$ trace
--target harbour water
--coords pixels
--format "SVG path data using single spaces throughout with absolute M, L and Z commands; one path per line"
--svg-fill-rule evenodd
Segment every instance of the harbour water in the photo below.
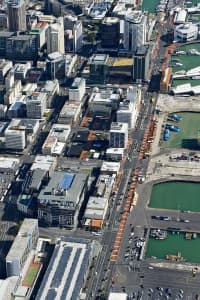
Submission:
M 200 212 L 200 197 L 199 199 L 200 191 L 200 183 L 190 182 L 172 181 L 174 182 L 166 182 L 153 185 L 149 207 L 155 208 L 159 208 L 177 210 L 191 211 L 196 212 Z
M 198 234 L 196 238 L 197 239 L 186 240 L 185 238 L 185 234 L 180 232 L 176 232 L 172 233 L 168 233 L 168 237 L 164 240 L 155 240 L 154 238 L 150 238 L 148 243 L 146 255 L 147 258 L 155 257 L 159 259 L 166 259 L 166 255 L 177 255 L 179 251 L 182 257 L 183 257 L 184 261 L 194 263 L 200 263 L 200 238 Z

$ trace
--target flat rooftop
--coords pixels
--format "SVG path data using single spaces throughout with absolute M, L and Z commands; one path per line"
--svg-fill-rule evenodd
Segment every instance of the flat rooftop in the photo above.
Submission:
M 11 261 L 17 259 L 19 259 L 24 252 L 28 245 L 30 240 L 29 233 L 33 231 L 38 224 L 38 220 L 36 219 L 30 219 L 26 218 L 23 222 L 17 235 L 6 257 L 6 261 Z
M 56 245 L 48 267 L 35 300 L 50 300 L 54 299 L 65 300 L 73 300 L 78 299 L 79 294 L 82 286 L 85 274 L 88 266 L 89 260 L 90 255 L 92 247 L 91 242 L 79 239 L 62 238 L 62 239 L 58 241 Z

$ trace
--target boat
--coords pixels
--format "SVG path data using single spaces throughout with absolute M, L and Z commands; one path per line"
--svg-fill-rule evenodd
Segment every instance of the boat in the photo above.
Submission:
M 196 239 L 197 238 L 197 234 L 195 233 L 193 233 L 192 236 L 193 239 Z
M 176 61 L 175 66 L 183 66 L 183 64 L 178 62 L 177 63 Z
M 180 55 L 185 55 L 187 53 L 184 51 L 176 51 L 175 54 Z
M 164 134 L 164 140 L 167 141 L 168 141 L 170 137 L 170 133 L 169 129 L 165 129 Z
M 169 131 L 178 132 L 180 131 L 180 128 L 176 126 L 167 124 L 166 123 L 165 128 L 171 130 Z
M 174 114 L 169 114 L 168 117 L 172 118 L 176 121 L 181 121 L 182 119 L 182 117 L 178 115 Z
M 191 240 L 192 238 L 192 233 L 186 232 L 185 235 L 185 239 L 187 240 Z
M 169 254 L 166 255 L 166 259 L 170 261 L 175 261 L 179 262 L 180 261 L 184 261 L 184 259 L 180 252 L 178 252 L 177 255 Z

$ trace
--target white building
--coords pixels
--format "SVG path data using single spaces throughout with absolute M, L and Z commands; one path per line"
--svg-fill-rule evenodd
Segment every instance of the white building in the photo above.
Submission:
M 66 51 L 72 51 L 75 53 L 79 51 L 82 47 L 83 37 L 83 32 L 82 21 L 78 20 L 78 18 L 74 16 L 69 15 L 65 15 L 64 20 L 65 38 L 65 47 Z
M 128 123 L 124 123 L 112 122 L 111 125 L 110 133 L 109 146 L 112 148 L 126 148 L 128 141 Z
M 48 29 L 47 32 L 47 53 L 58 52 L 62 54 L 66 53 L 65 52 L 64 43 L 64 33 L 63 18 L 61 17 L 59 18 L 58 18 L 56 23 L 50 24 Z
M 127 123 L 129 128 L 134 128 L 136 122 L 138 110 L 137 111 L 137 106 L 134 106 L 133 103 L 128 100 L 125 100 L 122 104 L 121 102 L 118 110 L 117 113 L 117 122 Z
M 59 142 L 63 142 L 64 144 L 68 138 L 71 131 L 71 126 L 66 124 L 53 124 L 53 125 L 50 131 L 49 136 L 53 136 L 57 137 Z
M 187 11 L 184 9 L 182 9 L 178 11 L 175 16 L 174 23 L 177 24 L 181 24 L 185 23 L 187 15 Z
M 23 150 L 26 146 L 26 136 L 25 131 L 10 129 L 6 129 L 5 132 L 5 147 L 9 149 L 18 150 Z
M 71 75 L 73 69 L 77 60 L 77 55 L 73 54 L 69 54 L 65 55 L 65 76 L 67 76 L 67 77 Z
M 77 101 L 81 102 L 85 94 L 86 88 L 85 79 L 83 78 L 78 78 L 77 76 L 73 82 L 73 83 L 69 90 L 69 101 Z
M 194 40 L 196 40 L 198 37 L 198 26 L 196 24 L 188 23 L 184 23 L 186 24 L 181 24 L 175 27 L 174 32 L 174 42 L 188 42 Z
M 26 105 L 27 111 L 27 118 L 40 119 L 44 116 L 44 114 L 47 104 L 47 97 L 46 93 L 36 92 L 35 92 L 31 94 L 33 95 L 27 97 Z
M 39 236 L 38 221 L 37 219 L 24 219 L 24 220 L 16 237 L 6 257 L 6 269 L 7 275 L 8 277 L 13 276 L 17 276 L 21 275 L 21 273 L 28 257 L 31 253 L 31 249 L 32 250 L 36 247 L 37 241 Z
M 124 47 L 127 52 L 135 52 L 137 48 L 145 44 L 146 40 L 146 35 L 147 35 L 146 31 L 147 25 L 147 17 L 140 11 L 134 11 L 130 13 L 129 13 L 125 16 L 124 27 Z

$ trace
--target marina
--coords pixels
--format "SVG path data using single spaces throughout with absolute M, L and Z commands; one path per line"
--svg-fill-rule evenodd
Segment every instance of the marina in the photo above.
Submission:
M 167 182 L 155 184 L 152 189 L 149 206 L 151 208 L 155 208 L 175 210 L 179 211 L 183 211 L 200 212 L 200 203 L 199 199 L 200 189 L 200 183 L 193 182 L 179 181 L 170 181 L 172 182 Z
M 167 238 L 163 240 L 153 239 L 155 238 L 150 237 L 148 243 L 147 247 L 146 256 L 148 258 L 153 258 L 167 260 L 173 262 L 181 262 L 200 263 L 200 238 L 198 234 L 196 234 L 196 238 L 192 238 L 188 241 L 185 237 L 185 233 L 181 232 L 168 232 Z

